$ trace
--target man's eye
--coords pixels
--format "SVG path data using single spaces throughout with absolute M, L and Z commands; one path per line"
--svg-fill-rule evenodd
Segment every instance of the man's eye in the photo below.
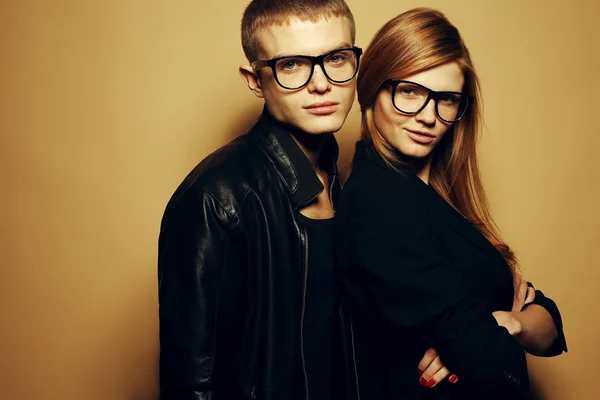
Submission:
M 310 67 L 310 61 L 303 58 L 285 58 L 287 59 L 282 59 L 277 62 L 276 67 L 278 71 L 283 72 L 294 72 L 306 69 L 308 67 Z
M 290 61 L 286 61 L 280 66 L 284 69 L 294 69 L 296 66 L 296 62 L 292 60 L 288 60 Z
M 330 56 L 328 60 L 330 62 L 335 64 L 342 63 L 346 60 L 346 57 L 342 54 L 335 54 L 331 56 Z

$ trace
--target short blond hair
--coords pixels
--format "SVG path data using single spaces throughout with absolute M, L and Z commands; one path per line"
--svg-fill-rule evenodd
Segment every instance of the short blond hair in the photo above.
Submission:
M 322 18 L 337 17 L 345 17 L 349 22 L 353 45 L 355 40 L 355 24 L 353 16 L 349 8 L 344 0 L 252 0 L 246 8 L 242 18 L 241 27 L 242 44 L 244 52 L 249 62 L 255 61 L 258 57 L 259 47 L 257 36 L 258 32 L 268 26 L 273 25 L 283 25 L 288 23 L 290 17 L 295 17 L 302 21 L 310 21 L 315 22 Z

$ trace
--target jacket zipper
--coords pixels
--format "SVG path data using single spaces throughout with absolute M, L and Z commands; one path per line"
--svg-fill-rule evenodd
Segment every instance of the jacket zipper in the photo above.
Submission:
M 301 318 L 301 330 L 300 334 L 301 342 L 301 351 L 303 370 L 304 375 L 306 396 L 305 399 L 308 400 L 309 398 L 308 378 L 307 375 L 305 358 L 304 349 L 304 322 L 306 301 L 307 289 L 308 263 L 308 236 L 305 229 L 303 227 L 301 230 L 304 240 L 304 268 L 303 291 L 302 307 Z
M 353 359 L 354 375 L 355 381 L 356 383 L 357 399 L 360 400 L 360 392 L 358 378 L 356 362 L 355 349 L 354 337 L 353 326 L 352 318 L 350 318 L 350 333 L 351 337 L 352 355 Z
M 333 187 L 336 180 L 336 176 L 338 175 L 333 175 L 329 189 L 329 199 L 332 206 L 334 210 L 334 214 L 335 212 L 335 207 L 333 203 L 332 193 L 333 191 Z

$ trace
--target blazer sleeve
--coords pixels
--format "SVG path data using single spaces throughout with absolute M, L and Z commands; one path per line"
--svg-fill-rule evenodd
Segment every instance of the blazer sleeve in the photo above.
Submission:
M 394 326 L 430 336 L 436 349 L 450 370 L 465 379 L 487 385 L 509 386 L 523 388 L 529 386 L 524 347 L 503 328 L 499 327 L 485 305 L 469 300 L 469 294 L 463 290 L 463 282 L 450 260 L 446 259 L 442 253 L 427 212 L 421 198 L 410 190 L 380 189 L 372 187 L 353 191 L 346 202 L 341 205 L 339 215 L 340 255 L 350 277 L 350 292 L 362 292 L 361 297 L 369 299 L 381 316 Z
M 160 366 L 160 388 L 162 400 L 211 399 L 222 394 L 214 385 L 213 356 L 215 349 L 215 327 L 217 304 L 229 235 L 229 218 L 217 201 L 209 194 L 188 189 L 182 197 L 168 206 L 163 219 L 159 241 L 159 266 L 158 270 L 159 286 Z
M 533 302 L 526 304 L 521 308 L 521 312 L 531 305 L 536 304 L 544 308 L 551 315 L 557 331 L 557 336 L 551 347 L 543 354 L 539 354 L 538 356 L 545 357 L 551 357 L 556 356 L 568 351 L 566 341 L 561 314 L 555 302 L 551 299 L 545 296 L 543 292 L 539 290 L 536 290 L 536 295 Z M 533 285 L 528 281 L 529 286 L 533 287 Z

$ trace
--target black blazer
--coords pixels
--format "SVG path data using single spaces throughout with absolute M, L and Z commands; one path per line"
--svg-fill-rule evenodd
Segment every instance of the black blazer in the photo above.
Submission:
M 528 376 L 524 348 L 503 327 L 499 327 L 492 315 L 493 310 L 511 310 L 513 298 L 513 281 L 511 272 L 503 257 L 485 237 L 426 184 L 410 171 L 399 173 L 387 167 L 377 154 L 360 141 L 357 145 L 353 171 L 344 188 L 337 210 L 336 254 L 346 283 L 346 295 L 352 314 L 361 399 L 518 399 L 528 391 Z M 436 348 L 444 364 L 461 378 L 456 385 L 445 381 L 431 389 L 419 386 L 416 367 L 429 346 Z

